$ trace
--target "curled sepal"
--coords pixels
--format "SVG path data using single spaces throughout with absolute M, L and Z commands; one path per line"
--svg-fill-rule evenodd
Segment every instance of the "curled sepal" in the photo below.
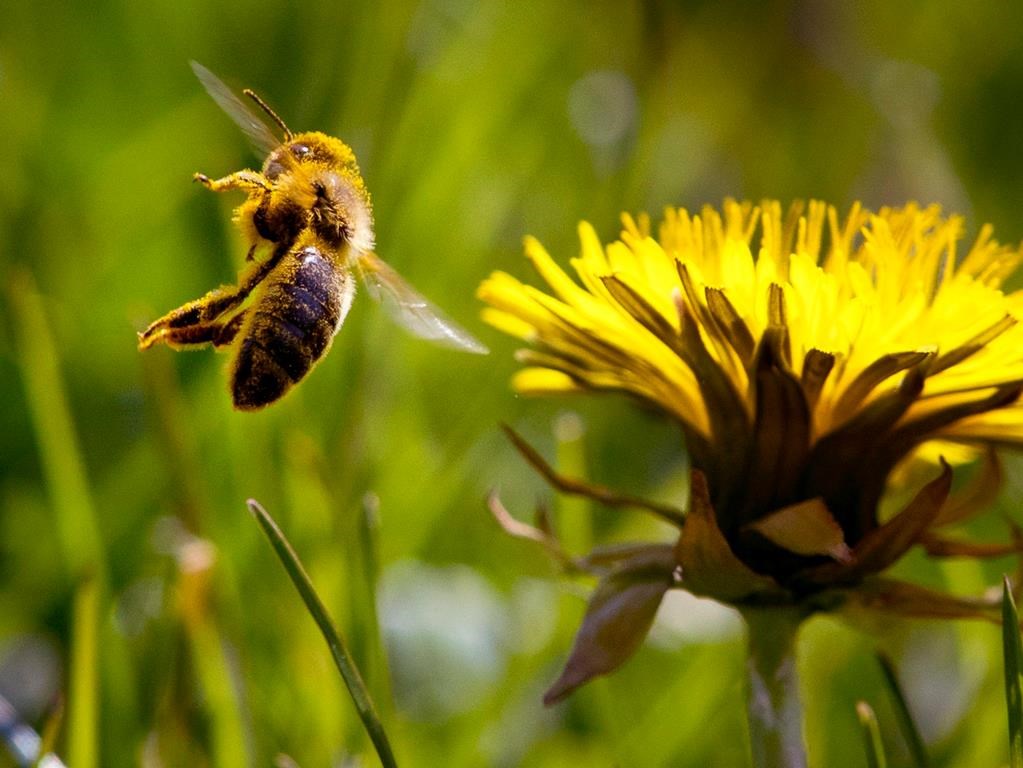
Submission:
M 940 511 L 949 494 L 952 477 L 951 467 L 942 459 L 942 471 L 940 475 L 921 489 L 905 509 L 883 525 L 868 532 L 853 548 L 851 560 L 844 563 L 832 563 L 815 568 L 803 574 L 807 582 L 819 584 L 854 582 L 868 575 L 882 571 L 896 561 L 911 547 L 919 542 Z
M 633 496 L 619 493 L 604 486 L 561 475 L 541 456 L 539 452 L 509 426 L 502 424 L 502 429 L 522 456 L 557 490 L 566 494 L 584 496 L 610 507 L 634 507 L 644 509 L 673 524 L 681 526 L 684 520 L 682 513 L 674 507 L 657 503 Z
M 980 467 L 968 484 L 959 491 L 948 498 L 931 527 L 936 528 L 954 525 L 971 519 L 982 511 L 990 509 L 1001 490 L 1004 483 L 1004 472 L 1000 458 L 992 448 L 985 451 Z
M 488 494 L 486 502 L 489 510 L 497 522 L 505 532 L 514 537 L 535 542 L 539 544 L 556 560 L 568 570 L 572 570 L 574 566 L 572 559 L 564 550 L 558 540 L 548 528 L 546 524 L 539 527 L 530 525 L 517 520 L 502 503 L 496 490 L 491 490 Z
M 840 591 L 844 599 L 835 602 L 841 606 L 837 613 L 854 626 L 862 629 L 883 620 L 882 614 L 895 614 L 906 618 L 925 619 L 984 619 L 995 623 L 999 621 L 1000 599 L 958 597 L 945 594 L 918 585 L 880 577 L 872 577 L 863 581 L 853 589 Z
M 591 599 L 568 661 L 561 675 L 544 696 L 544 704 L 549 706 L 560 701 L 577 688 L 597 676 L 609 673 L 618 668 L 638 649 L 650 628 L 664 594 L 675 584 L 675 563 L 670 550 L 660 549 L 639 554 L 622 563 L 600 582 Z
M 588 553 L 574 560 L 574 564 L 578 570 L 601 576 L 607 575 L 612 570 L 627 561 L 639 563 L 644 560 L 659 564 L 674 563 L 673 547 L 669 544 L 645 543 L 624 543 L 595 548 Z
M 705 477 L 701 472 L 693 470 L 691 478 L 690 503 L 684 526 L 675 548 L 675 556 L 681 568 L 682 587 L 693 594 L 725 601 L 735 601 L 758 592 L 779 593 L 779 587 L 774 580 L 753 571 L 736 557 L 716 522 Z
M 963 541 L 950 539 L 927 533 L 921 538 L 921 543 L 928 555 L 934 557 L 967 557 L 981 559 L 1023 554 L 1023 530 L 1013 522 L 1009 521 L 1011 536 L 1011 542 L 1002 542 L 992 543 Z M 1018 568 L 1023 568 L 1023 557 L 1018 560 Z
M 978 559 L 995 558 L 1023 553 L 1023 542 L 1018 537 L 1012 542 L 980 542 L 964 541 L 927 534 L 921 539 L 921 543 L 928 555 L 932 557 L 945 557 L 952 558 L 961 557 Z

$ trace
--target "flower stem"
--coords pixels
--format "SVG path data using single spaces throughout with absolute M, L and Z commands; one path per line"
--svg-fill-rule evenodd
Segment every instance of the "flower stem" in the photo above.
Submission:
M 748 629 L 749 654 L 747 659 L 748 689 L 747 707 L 754 768 L 804 768 L 807 764 L 802 732 L 802 719 L 795 660 L 795 639 L 803 616 L 793 609 L 773 607 L 742 610 Z

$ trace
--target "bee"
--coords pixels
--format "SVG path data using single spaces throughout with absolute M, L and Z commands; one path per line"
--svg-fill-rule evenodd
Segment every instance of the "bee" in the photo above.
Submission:
M 235 211 L 235 219 L 249 243 L 246 268 L 240 273 L 237 285 L 220 287 L 164 315 L 139 334 L 140 351 L 163 342 L 176 349 L 211 345 L 231 349 L 230 386 L 235 409 L 254 410 L 273 404 L 304 378 L 326 353 L 352 305 L 358 273 L 370 294 L 387 306 L 394 318 L 414 335 L 466 352 L 486 354 L 488 350 L 405 282 L 398 273 L 375 254 L 371 202 L 352 149 L 337 138 L 318 132 L 293 133 L 279 116 L 255 93 L 247 89 L 242 93 L 269 118 L 284 137 L 280 141 L 265 122 L 209 70 L 192 61 L 192 69 L 209 94 L 266 157 L 261 171 L 241 170 L 218 179 L 197 172 L 193 179 L 214 192 L 241 190 L 249 196 Z

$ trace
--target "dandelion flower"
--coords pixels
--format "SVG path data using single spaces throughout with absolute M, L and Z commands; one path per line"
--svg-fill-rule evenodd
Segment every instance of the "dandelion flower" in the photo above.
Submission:
M 845 218 L 825 203 L 794 204 L 786 213 L 775 200 L 756 206 L 731 200 L 693 216 L 684 209 L 667 211 L 655 238 L 648 218 L 624 216 L 620 239 L 604 247 L 590 224 L 580 224 L 581 253 L 570 262 L 576 277 L 570 277 L 534 238 L 526 239 L 526 255 L 547 286 L 539 288 L 497 271 L 479 289 L 488 323 L 526 342 L 512 386 L 525 395 L 622 392 L 653 407 L 681 427 L 693 470 L 689 503 L 675 515 L 650 503 L 647 508 L 679 523 L 679 539 L 626 553 L 603 575 L 564 675 L 548 695 L 554 701 L 594 675 L 615 668 L 638 645 L 665 591 L 677 587 L 742 607 L 783 606 L 799 617 L 852 604 L 918 616 L 987 616 L 987 602 L 951 597 L 879 575 L 911 548 L 920 545 L 933 555 L 995 555 L 1016 551 L 1018 544 L 983 544 L 950 539 L 941 532 L 986 508 L 1001 477 L 995 448 L 1023 444 L 1023 292 L 1005 292 L 1002 285 L 1023 258 L 1021 248 L 999 245 L 986 225 L 963 255 L 964 220 L 915 204 L 871 212 L 855 204 Z M 562 489 L 601 497 L 584 483 L 557 477 L 536 452 L 514 437 L 520 449 Z M 981 457 L 981 467 L 961 493 L 950 494 L 953 468 Z M 895 514 L 881 515 L 886 499 L 911 497 Z M 613 635 L 620 652 L 600 640 Z

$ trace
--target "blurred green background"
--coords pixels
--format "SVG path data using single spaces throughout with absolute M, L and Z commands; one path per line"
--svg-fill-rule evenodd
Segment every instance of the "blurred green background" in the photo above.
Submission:
M 741 627 L 725 609 L 673 595 L 644 649 L 622 670 L 547 711 L 539 701 L 568 652 L 591 585 L 561 577 L 540 551 L 501 533 L 482 504 L 492 486 L 523 519 L 546 498 L 571 546 L 667 535 L 641 516 L 555 499 L 502 438 L 497 424 L 510 422 L 563 468 L 636 493 L 677 500 L 685 462 L 674 430 L 616 400 L 525 402 L 508 391 L 515 343 L 480 325 L 474 287 L 494 268 L 526 276 L 520 238 L 533 233 L 563 262 L 577 251 L 576 222 L 588 218 L 606 239 L 617 235 L 619 212 L 718 202 L 724 197 L 819 197 L 841 205 L 937 201 L 968 216 L 970 232 L 989 220 L 1002 241 L 1023 238 L 1023 6 L 1017 3 L 615 2 L 428 0 L 390 3 L 149 2 L 51 3 L 7 3 L 0 29 L 0 663 L 0 690 L 35 727 L 45 727 L 64 698 L 58 752 L 82 766 L 264 766 L 284 752 L 302 766 L 376 764 L 318 633 L 243 503 L 256 497 L 280 520 L 347 635 L 377 697 L 403 766 L 733 766 L 745 764 Z M 322 129 L 353 144 L 374 199 L 379 254 L 493 350 L 488 358 L 457 354 L 406 337 L 368 300 L 358 300 L 330 355 L 294 393 L 263 413 L 232 412 L 221 354 L 135 350 L 135 331 L 164 312 L 234 278 L 245 251 L 229 217 L 241 194 L 213 195 L 189 180 L 195 170 L 217 176 L 257 163 L 235 125 L 208 98 L 188 68 L 189 58 L 266 98 L 295 130 Z M 800 651 L 811 759 L 815 766 L 864 766 L 853 703 L 865 698 L 877 709 L 893 765 L 908 761 L 873 652 L 878 642 L 893 655 L 937 766 L 990 766 L 1007 761 L 998 631 L 990 625 L 887 624 L 882 639 L 822 618 L 807 626 Z M 905 576 L 969 595 L 994 582 L 1012 563 L 938 565 L 914 557 L 899 567 Z M 1014 468 L 1000 507 L 1013 514 L 1023 475 Z M 982 521 L 980 535 L 1004 537 L 1004 525 Z

